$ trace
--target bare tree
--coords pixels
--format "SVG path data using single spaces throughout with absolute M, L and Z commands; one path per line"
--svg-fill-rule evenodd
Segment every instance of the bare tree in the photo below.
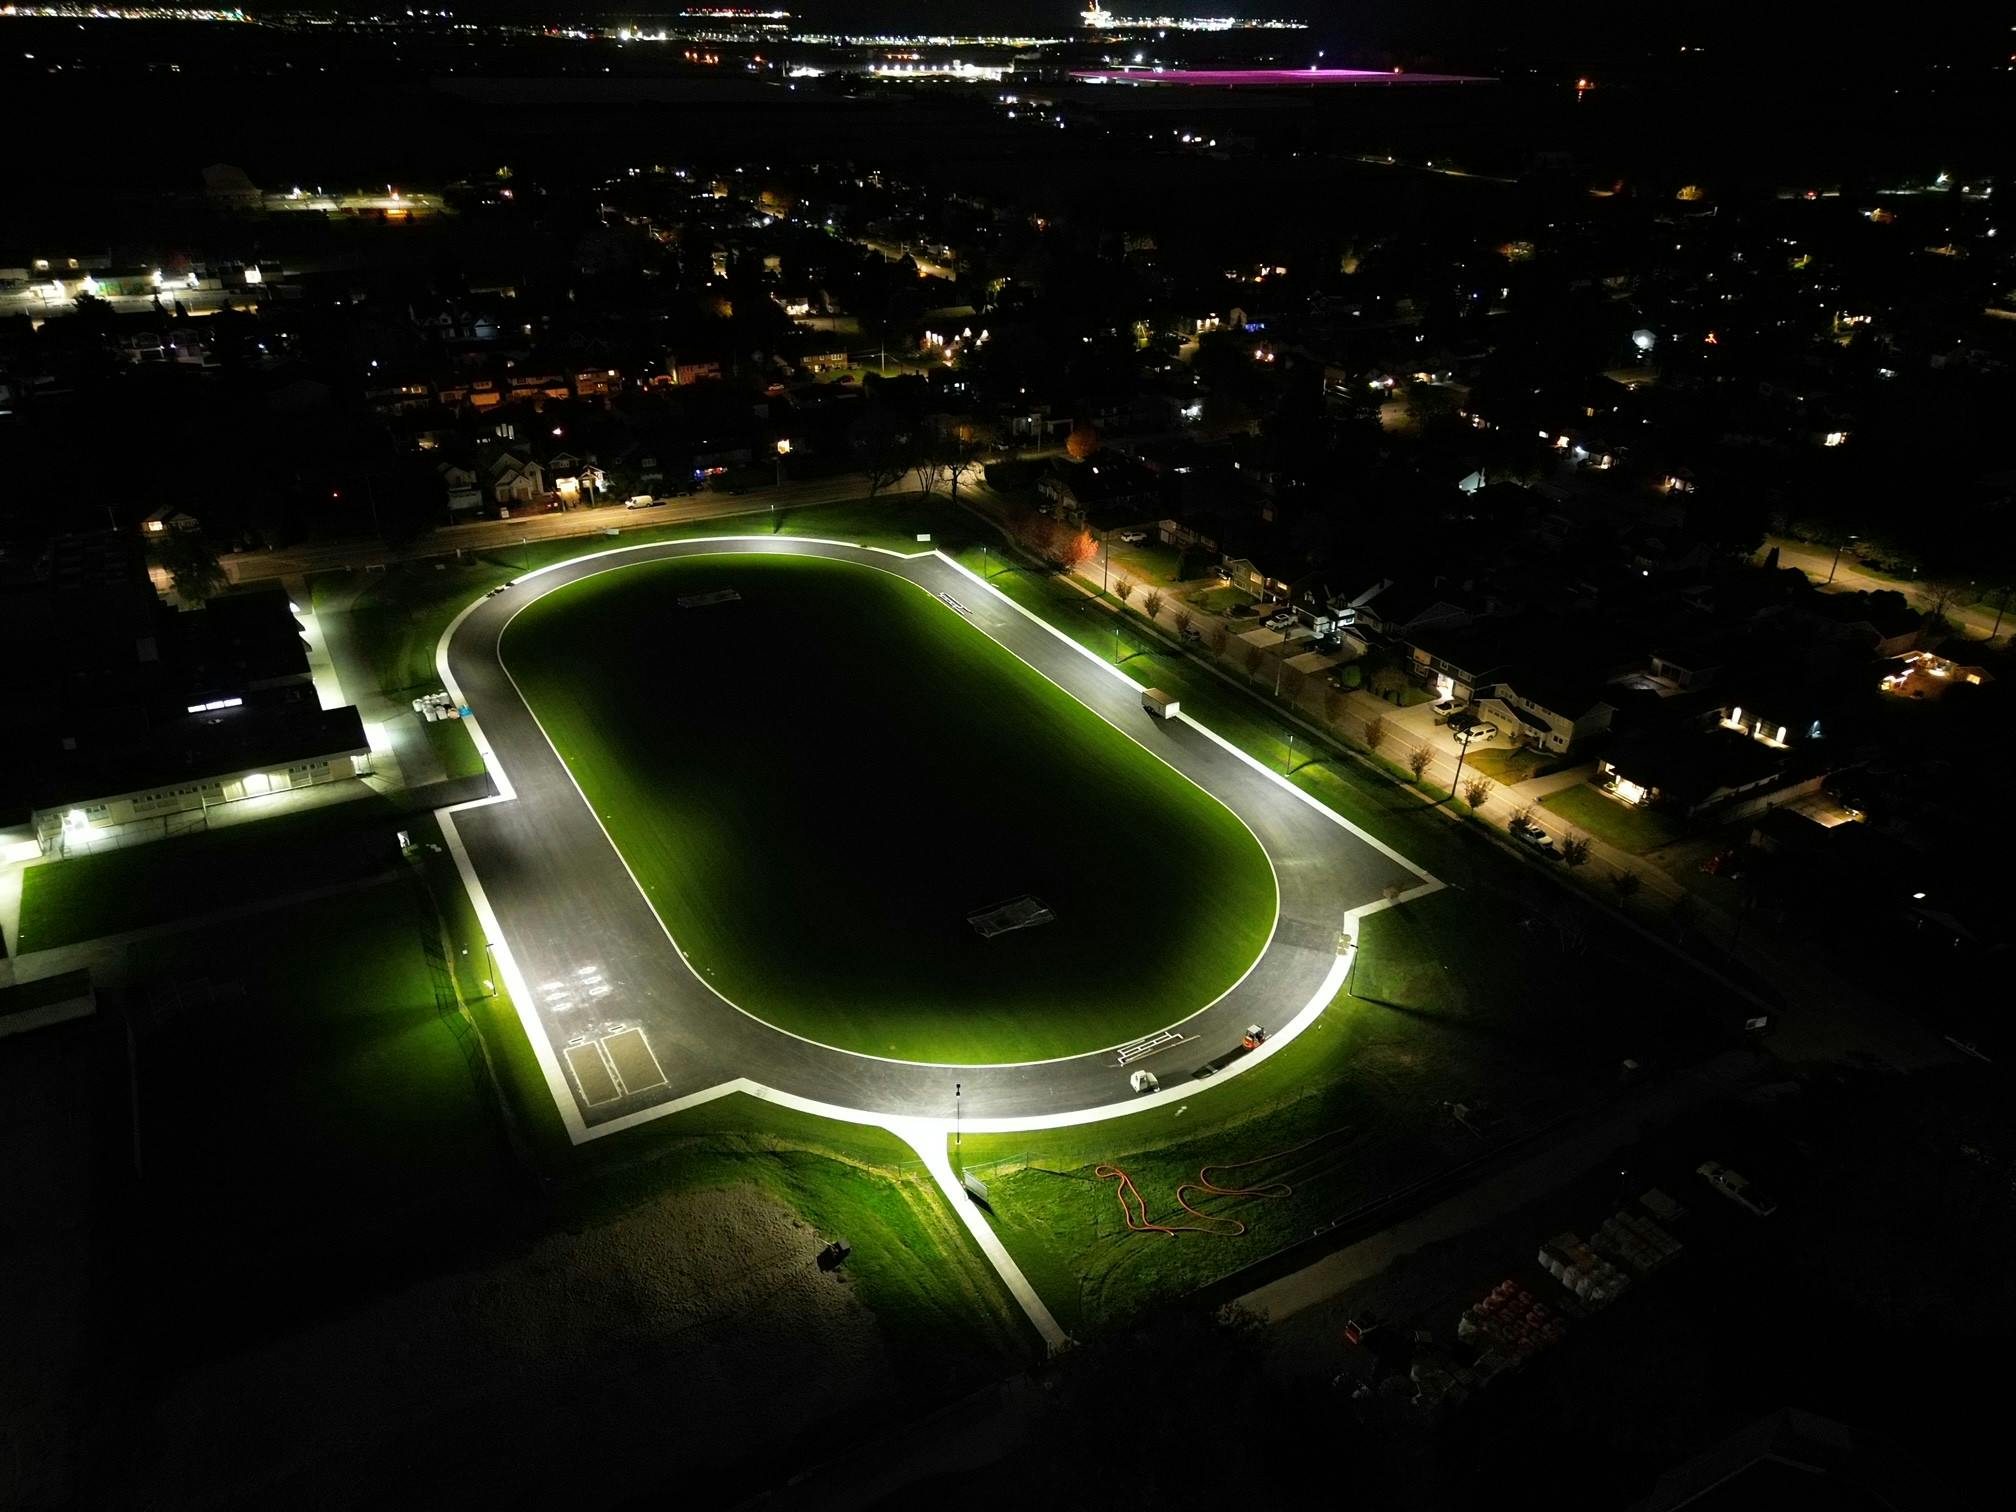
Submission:
M 915 456 L 913 469 L 918 481 L 920 492 L 930 496 L 945 477 L 945 468 L 942 453 L 935 443 L 918 451 Z
M 1299 706 L 1300 698 L 1308 679 L 1308 674 L 1300 669 L 1285 666 L 1281 672 L 1280 692 L 1292 705 Z
M 994 440 L 991 430 L 978 422 L 967 421 L 956 426 L 941 439 L 940 458 L 949 487 L 952 502 L 956 505 L 961 481 L 980 467 L 982 458 L 990 448 Z
M 1249 675 L 1256 675 L 1265 658 L 1265 652 L 1260 646 L 1248 644 L 1243 659 L 1245 669 Z
M 1490 778 L 1479 775 L 1472 777 L 1464 786 L 1464 798 L 1473 811 L 1481 810 L 1494 789 L 1494 785 Z
M 1132 580 L 1122 577 L 1114 581 L 1113 590 L 1123 603 L 1128 602 L 1135 590 L 1136 585 Z
M 1344 690 L 1334 687 L 1325 689 L 1323 701 L 1323 711 L 1326 721 L 1335 724 L 1346 705 L 1347 696 Z
M 849 438 L 855 470 L 868 485 L 868 496 L 872 501 L 881 490 L 897 483 L 911 470 L 912 460 L 908 435 L 898 429 L 887 415 L 871 414 L 853 426 Z
M 1564 861 L 1571 867 L 1581 866 L 1589 860 L 1591 852 L 1591 842 L 1588 836 L 1574 833 L 1563 840 L 1559 849 Z
M 1143 600 L 1143 610 L 1152 621 L 1157 618 L 1164 601 L 1163 596 L 1160 591 L 1152 588 L 1145 593 Z
M 1642 886 L 1642 880 L 1636 872 L 1619 869 L 1611 871 L 1608 881 L 1620 907 L 1626 905 L 1630 899 L 1638 893 Z
M 1416 782 L 1421 782 L 1431 759 L 1430 753 L 1425 744 L 1414 748 L 1407 756 L 1406 763 Z
M 1206 638 L 1213 655 L 1223 655 L 1229 639 L 1228 632 L 1222 624 L 1214 623 L 1208 632 Z
M 1172 614 L 1172 623 L 1179 636 L 1185 635 L 1193 622 L 1193 613 L 1188 607 L 1179 603 Z
M 1529 829 L 1534 827 L 1531 805 L 1523 804 L 1516 808 L 1509 817 L 1509 826 L 1515 830 Z
M 1383 716 L 1375 716 L 1365 724 L 1364 742 L 1368 750 L 1375 752 L 1381 747 L 1388 733 L 1388 726 Z

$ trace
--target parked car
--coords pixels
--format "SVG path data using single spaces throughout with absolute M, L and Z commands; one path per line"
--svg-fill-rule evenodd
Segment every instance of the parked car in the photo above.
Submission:
M 1456 742 L 1466 745 L 1475 741 L 1494 737 L 1498 732 L 1497 726 L 1488 722 L 1481 721 L 1459 728 L 1451 729 Z
M 1292 610 L 1282 610 L 1268 616 L 1262 623 L 1267 629 L 1284 630 L 1294 624 L 1295 616 Z
M 1181 634 L 1186 641 L 1199 642 L 1203 637 L 1202 631 L 1196 625 L 1186 625 Z
M 1546 857 L 1560 859 L 1552 838 L 1537 825 L 1515 820 L 1508 829 L 1514 838 Z
M 1453 718 L 1468 708 L 1467 702 L 1451 698 L 1435 703 L 1432 712 L 1436 724 L 1449 724 Z
M 625 509 L 633 511 L 647 509 L 664 505 L 669 503 L 669 499 L 662 499 L 649 496 L 638 496 L 626 501 Z
M 1147 532 L 1139 530 L 1125 530 L 1118 533 L 1118 539 L 1124 544 L 1138 544 L 1147 541 L 1148 537 Z
M 1768 1217 L 1776 1212 L 1778 1205 L 1776 1200 L 1736 1171 L 1715 1161 L 1707 1161 L 1697 1167 L 1697 1173 L 1709 1182 L 1718 1192 L 1757 1216 Z

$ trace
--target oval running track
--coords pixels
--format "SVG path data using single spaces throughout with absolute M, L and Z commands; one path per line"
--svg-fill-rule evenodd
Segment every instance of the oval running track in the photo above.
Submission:
M 1439 887 L 1438 882 L 1191 720 L 1158 720 L 1143 711 L 1138 685 L 937 552 L 909 556 L 844 543 L 772 537 L 727 537 L 614 548 L 541 569 L 465 609 L 442 637 L 437 660 L 445 683 L 465 708 L 500 795 L 442 811 L 443 826 L 501 962 L 564 1119 L 578 1140 L 628 1125 L 731 1083 L 880 1118 L 950 1118 L 958 1083 L 960 1111 L 972 1119 L 1053 1118 L 1134 1107 L 1129 1080 L 1134 1065 L 1151 1069 L 1166 1087 L 1181 1085 L 1205 1067 L 1236 1064 L 1244 1027 L 1257 1022 L 1276 1030 L 1320 1009 L 1341 980 L 1339 936 L 1346 915 Z M 667 557 L 790 552 L 894 573 L 933 595 L 1084 705 L 1226 804 L 1258 837 L 1277 874 L 1280 907 L 1268 945 L 1240 983 L 1175 1026 L 1183 1039 L 1129 1066 L 1110 1050 L 1027 1064 L 932 1065 L 873 1057 L 818 1044 L 773 1027 L 723 998 L 693 974 L 518 692 L 499 656 L 499 642 L 513 615 L 540 596 L 603 571 Z

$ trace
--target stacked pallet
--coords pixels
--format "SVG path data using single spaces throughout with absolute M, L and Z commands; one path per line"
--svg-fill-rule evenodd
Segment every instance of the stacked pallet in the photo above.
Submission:
M 1539 1250 L 1538 1262 L 1579 1300 L 1592 1307 L 1603 1307 L 1617 1299 L 1630 1285 L 1630 1278 L 1601 1256 L 1576 1234 L 1565 1231 L 1544 1243 Z
M 1666 1263 L 1679 1253 L 1682 1245 L 1659 1224 L 1627 1208 L 1605 1222 L 1591 1237 L 1591 1245 L 1599 1254 L 1642 1273 L 1649 1273 Z
M 1475 1370 L 1482 1381 L 1558 1342 L 1565 1334 L 1565 1322 L 1514 1281 L 1507 1279 L 1459 1317 L 1458 1337 L 1480 1348 Z

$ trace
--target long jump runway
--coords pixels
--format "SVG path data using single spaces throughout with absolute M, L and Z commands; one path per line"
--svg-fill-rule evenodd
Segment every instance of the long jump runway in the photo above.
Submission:
M 941 1119 L 951 1114 L 956 1081 L 964 1114 L 977 1118 L 1058 1116 L 1127 1102 L 1130 1070 L 1111 1049 L 1058 1060 L 1010 1065 L 931 1065 L 877 1058 L 823 1046 L 772 1027 L 719 996 L 690 970 L 520 696 L 499 658 L 499 640 L 513 615 L 544 594 L 594 574 L 644 561 L 691 555 L 787 553 L 843 561 L 899 575 L 938 598 L 1065 691 L 1224 802 L 1252 830 L 1273 862 L 1281 897 L 1273 934 L 1255 966 L 1224 998 L 1178 1025 L 1181 1039 L 1139 1063 L 1173 1087 L 1236 1047 L 1247 1024 L 1281 1027 L 1333 986 L 1345 912 L 1436 885 L 1430 877 L 1186 719 L 1162 721 L 1143 712 L 1138 687 L 935 552 L 909 557 L 846 544 L 767 537 L 735 537 L 616 548 L 542 570 L 469 608 L 444 637 L 439 659 L 445 680 L 469 709 L 502 797 L 444 811 L 515 967 L 521 1015 L 546 1038 L 540 1057 L 586 1131 L 740 1078 L 787 1095 L 880 1117 Z

